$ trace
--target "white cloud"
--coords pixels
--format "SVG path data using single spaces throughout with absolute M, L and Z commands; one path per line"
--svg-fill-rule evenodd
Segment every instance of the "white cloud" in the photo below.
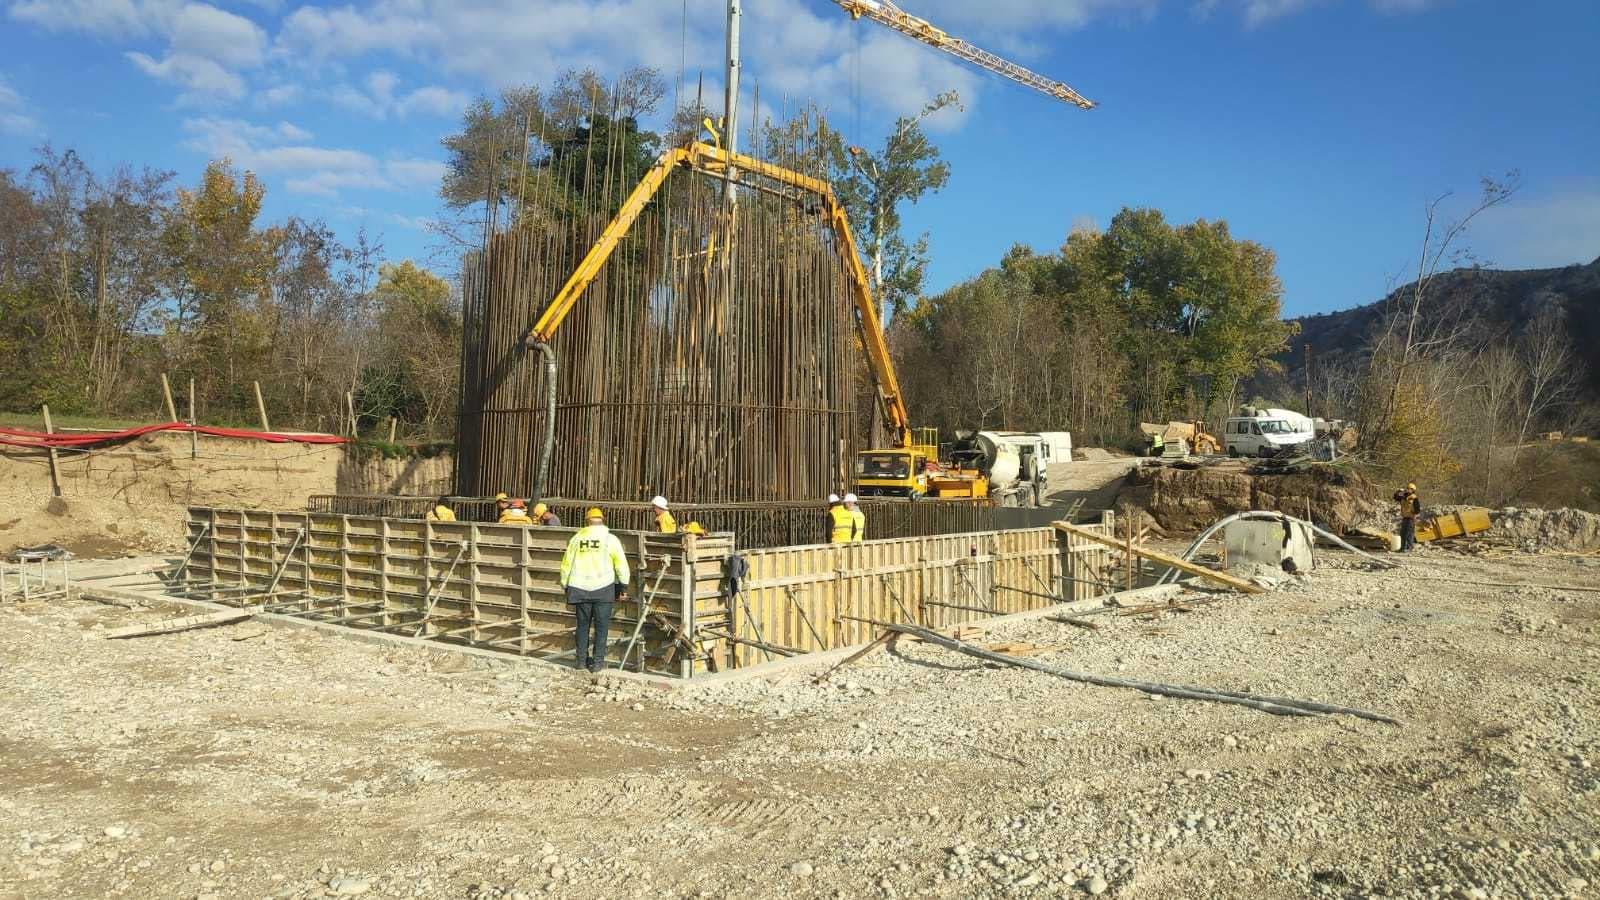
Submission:
M 209 59 L 229 68 L 248 68 L 261 64 L 267 39 L 264 31 L 251 20 L 203 3 L 189 3 L 180 10 L 171 27 L 171 53 Z
M 1476 234 L 1472 241 L 1496 267 L 1553 267 L 1593 261 L 1600 256 L 1600 176 L 1559 180 L 1549 190 L 1533 196 L 1517 196 L 1507 204 L 1485 213 L 1474 229 Z
M 276 127 L 276 133 L 286 140 L 303 142 L 312 139 L 312 133 L 291 123 L 281 120 Z
M 432 230 L 433 220 L 422 216 L 411 216 L 398 213 L 390 213 L 384 218 L 388 223 L 414 230 L 426 232 Z
M 107 39 L 127 41 L 158 37 L 167 39 L 166 51 L 159 56 L 141 51 L 126 52 L 125 57 L 147 75 L 182 86 L 186 93 L 181 99 L 215 98 L 236 99 L 244 95 L 245 85 L 239 71 L 261 65 L 268 41 L 265 32 L 249 19 L 207 3 L 176 0 L 14 0 L 7 9 L 12 18 L 54 31 L 79 31 Z
M 259 91 L 256 95 L 256 101 L 258 105 L 268 107 L 275 107 L 287 105 L 295 102 L 303 95 L 303 88 L 297 84 L 279 84 Z
M 26 137 L 39 133 L 40 129 L 39 122 L 26 112 L 27 105 L 22 96 L 0 76 L 0 134 L 9 134 Z
M 1238 9 L 1247 27 L 1253 28 L 1281 18 L 1301 12 L 1313 6 L 1327 5 L 1331 0 L 1197 0 L 1192 7 L 1198 17 L 1207 18 L 1219 9 L 1226 7 Z M 1366 0 L 1366 5 L 1381 14 L 1396 15 L 1420 13 L 1442 5 L 1449 0 Z
M 183 5 L 182 0 L 17 0 L 10 4 L 8 11 L 11 18 L 55 31 L 79 31 L 107 38 L 138 38 L 165 33 Z
M 393 72 L 380 69 L 369 73 L 364 80 L 364 90 L 345 83 L 324 93 L 330 101 L 354 112 L 379 119 L 383 119 L 393 116 L 403 118 L 415 115 L 454 117 L 471 101 L 467 94 L 433 85 L 421 87 L 404 93 L 397 93 L 401 79 Z
M 410 92 L 396 103 L 396 109 L 400 116 L 407 116 L 415 114 L 445 117 L 452 117 L 460 113 L 470 101 L 470 97 L 462 92 L 450 90 L 437 86 L 426 86 Z
M 445 174 L 446 166 L 439 161 L 416 159 L 389 160 L 385 165 L 385 170 L 391 180 L 401 187 L 418 187 L 437 186 Z
M 239 166 L 262 175 L 283 175 L 285 189 L 293 193 L 332 197 L 347 189 L 400 190 L 437 187 L 446 167 L 438 161 L 410 158 L 399 158 L 382 161 L 364 151 L 342 148 L 319 147 L 304 143 L 312 137 L 309 132 L 285 121 L 269 127 L 237 119 L 214 117 L 197 117 L 184 120 L 183 130 L 192 136 L 183 143 L 187 147 L 215 158 L 226 156 Z
M 212 59 L 180 53 L 172 53 L 159 60 L 140 52 L 128 52 L 125 56 L 147 75 L 182 86 L 189 92 L 188 96 L 205 95 L 237 100 L 244 95 L 244 80 Z

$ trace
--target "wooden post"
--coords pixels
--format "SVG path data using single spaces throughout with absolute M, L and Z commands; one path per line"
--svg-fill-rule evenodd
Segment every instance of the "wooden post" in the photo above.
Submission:
M 167 374 L 164 371 L 160 376 L 164 399 L 168 415 L 168 422 L 174 422 L 179 421 Z
M 357 432 L 356 417 L 353 401 L 353 393 L 346 392 L 348 418 L 349 436 L 353 438 L 358 436 Z
M 1133 548 L 1134 518 L 1125 508 L 1124 520 L 1125 542 L 1125 589 L 1131 590 L 1134 585 L 1134 577 L 1133 570 L 1135 559 Z
M 189 381 L 188 406 L 188 423 L 191 428 L 190 434 L 191 438 L 191 459 L 197 459 L 197 433 L 192 430 L 196 424 L 196 412 L 195 381 L 192 377 Z
M 59 477 L 58 458 L 57 451 L 52 445 L 48 451 L 49 469 L 52 483 L 53 495 L 60 498 L 62 493 Z M 52 419 L 47 404 L 42 404 L 41 406 L 46 432 L 53 435 L 54 431 Z
M 253 388 L 261 424 L 261 428 L 263 432 L 267 432 L 271 431 L 261 389 L 258 381 L 253 381 Z
M 388 443 L 394 444 L 396 440 L 396 436 L 397 422 L 396 417 L 392 416 L 390 418 L 388 436 Z

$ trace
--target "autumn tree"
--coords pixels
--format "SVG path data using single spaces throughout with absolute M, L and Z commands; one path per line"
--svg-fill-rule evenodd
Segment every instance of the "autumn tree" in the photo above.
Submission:
M 212 380 L 221 402 L 242 405 L 245 397 L 243 372 L 260 366 L 269 344 L 268 323 L 263 321 L 257 301 L 267 293 L 274 260 L 273 236 L 255 228 L 265 190 L 253 173 L 235 171 L 227 158 L 209 163 L 196 190 L 180 189 L 162 238 L 167 262 L 164 287 L 174 306 L 167 322 L 169 353 L 180 366 Z
M 382 266 L 374 296 L 379 312 L 376 362 L 365 371 L 363 381 L 364 406 L 372 414 L 402 415 L 433 433 L 445 432 L 456 411 L 462 334 L 462 315 L 459 301 L 446 281 L 409 261 Z

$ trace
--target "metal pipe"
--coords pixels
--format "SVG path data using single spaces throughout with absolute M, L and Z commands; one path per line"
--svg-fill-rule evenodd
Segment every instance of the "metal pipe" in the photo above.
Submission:
M 539 460 L 539 466 L 533 492 L 535 499 L 543 499 L 547 490 L 555 437 L 556 408 L 557 404 L 557 359 L 553 347 L 545 341 L 536 341 L 532 346 L 545 360 L 546 403 L 542 445 Z
M 742 16 L 741 0 L 728 0 L 727 9 L 725 88 L 725 113 L 724 118 L 725 148 L 730 154 L 738 151 L 738 130 L 737 109 L 739 96 L 741 64 L 740 55 L 740 24 Z M 735 171 L 731 166 L 727 169 L 724 187 L 724 197 L 731 209 L 736 200 Z
M 1198 536 L 1179 558 L 1189 562 L 1202 545 L 1219 530 L 1232 522 L 1244 520 L 1255 520 L 1280 522 L 1286 520 L 1303 525 L 1339 546 L 1386 568 L 1400 568 L 1397 563 L 1377 558 L 1349 544 L 1337 536 L 1307 521 L 1280 512 L 1255 510 L 1232 514 L 1213 524 Z M 1169 568 L 1157 579 L 1156 584 L 1168 583 L 1177 580 L 1178 569 Z
M 648 593 L 641 598 L 634 629 L 618 665 L 619 670 L 625 668 L 634 647 L 639 638 L 650 608 L 651 603 L 673 558 L 669 554 L 662 557 L 662 564 L 655 581 Z M 643 670 L 643 652 L 641 648 L 641 658 L 640 669 Z

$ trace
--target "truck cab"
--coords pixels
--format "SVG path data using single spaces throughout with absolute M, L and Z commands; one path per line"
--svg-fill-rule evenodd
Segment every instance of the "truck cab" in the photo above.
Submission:
M 863 451 L 856 455 L 855 492 L 863 496 L 905 497 L 915 499 L 927 495 L 929 491 L 928 476 L 929 462 L 937 460 L 937 448 L 917 446 L 909 448 L 882 449 Z

